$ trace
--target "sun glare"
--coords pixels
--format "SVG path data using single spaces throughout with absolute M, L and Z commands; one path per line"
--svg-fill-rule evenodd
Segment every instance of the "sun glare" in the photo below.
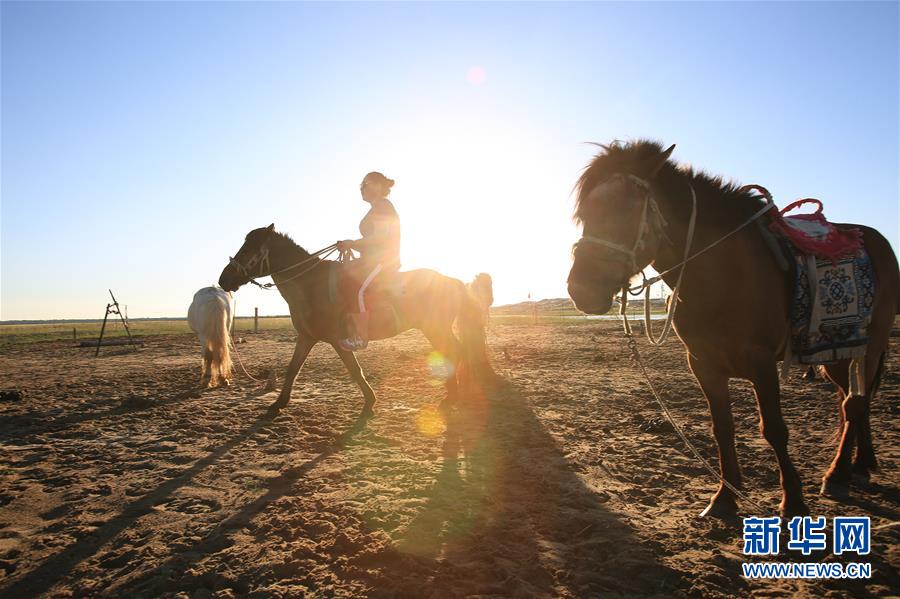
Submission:
M 416 415 L 416 425 L 419 432 L 428 437 L 437 437 L 444 429 L 445 422 L 443 417 L 439 411 L 433 407 L 425 407 Z
M 487 78 L 486 71 L 481 67 L 476 66 L 469 69 L 466 77 L 469 83 L 476 85 L 480 85 L 485 83 Z

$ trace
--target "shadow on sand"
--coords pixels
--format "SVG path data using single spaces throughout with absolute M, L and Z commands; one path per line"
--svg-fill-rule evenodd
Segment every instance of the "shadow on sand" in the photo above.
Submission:
M 57 584 L 64 581 L 78 566 L 96 554 L 108 543 L 135 524 L 139 518 L 151 512 L 154 506 L 170 499 L 177 490 L 191 483 L 198 475 L 224 458 L 234 449 L 264 427 L 271 425 L 271 420 L 263 416 L 216 448 L 181 474 L 162 483 L 153 490 L 125 507 L 118 516 L 110 520 L 93 532 L 90 536 L 80 539 L 65 549 L 51 556 L 38 566 L 6 588 L 0 587 L 0 597 L 21 597 L 38 596 L 48 592 Z M 317 456 L 269 481 L 270 491 L 221 524 L 218 528 L 231 528 L 231 524 L 260 510 L 273 499 L 284 494 L 292 484 L 323 460 L 343 448 L 347 440 L 360 431 L 363 426 L 358 422 L 346 432 L 339 436 Z M 212 541 L 198 544 L 197 551 L 212 550 Z
M 444 466 L 427 495 L 427 503 L 397 542 L 398 550 L 453 565 L 463 578 L 452 581 L 452 595 L 496 593 L 508 596 L 595 596 L 607 594 L 666 595 L 679 585 L 678 574 L 659 563 L 626 523 L 605 508 L 603 494 L 588 488 L 566 460 L 557 442 L 544 428 L 524 398 L 512 384 L 500 379 L 490 391 L 469 393 L 469 400 L 449 418 L 443 449 Z M 437 581 L 433 591 L 442 591 Z
M 604 496 L 584 484 L 516 388 L 501 380 L 487 392 L 475 391 L 449 416 L 443 444 L 443 468 L 425 493 L 420 511 L 365 568 L 354 571 L 331 568 L 334 577 L 369 588 L 372 595 L 421 596 L 461 596 L 477 594 L 528 596 L 668 595 L 683 585 L 677 573 L 659 563 L 632 529 L 604 506 Z M 191 563 L 184 556 L 206 556 L 228 549 L 228 534 L 242 528 L 279 498 L 295 493 L 305 476 L 325 459 L 338 452 L 363 426 L 358 422 L 315 457 L 268 480 L 265 493 L 231 513 L 190 546 L 173 550 L 156 565 L 118 587 L 115 592 L 136 596 L 153 596 L 178 590 Z M 2 591 L 6 597 L 35 596 L 49 591 L 147 513 L 270 422 L 262 417 L 175 478 L 166 481 L 122 511 L 120 515 L 47 560 Z M 291 575 L 243 562 L 238 570 L 230 568 L 229 575 L 244 578 L 236 589 L 263 588 Z M 349 555 L 351 563 L 361 555 Z

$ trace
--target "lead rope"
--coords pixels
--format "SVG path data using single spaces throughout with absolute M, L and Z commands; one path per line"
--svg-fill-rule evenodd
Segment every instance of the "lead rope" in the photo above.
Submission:
M 644 364 L 626 314 L 627 298 L 629 292 L 644 290 L 645 335 L 653 347 L 662 345 L 670 333 L 678 301 L 678 297 L 682 279 L 687 263 L 733 235 L 760 217 L 774 206 L 771 196 L 766 189 L 756 186 L 748 186 L 762 191 L 767 200 L 767 204 L 739 226 L 720 239 L 691 256 L 689 254 L 696 222 L 697 204 L 695 189 L 691 185 L 692 201 L 692 211 L 686 238 L 684 257 L 682 262 L 650 279 L 645 278 L 641 285 L 633 289 L 624 286 L 621 294 L 620 311 L 628 347 L 655 399 L 678 436 L 694 456 L 714 478 L 718 479 L 723 486 L 733 493 L 736 498 L 760 510 L 765 511 L 764 507 L 752 500 L 723 477 L 720 472 L 716 471 L 689 440 L 677 422 L 653 384 Z M 654 339 L 651 329 L 650 306 L 650 285 L 662 279 L 663 275 L 680 267 L 681 268 L 669 302 L 666 321 L 662 332 L 658 338 Z
M 249 374 L 249 373 L 244 366 L 239 352 L 233 338 L 233 336 L 230 341 L 232 348 L 237 356 L 239 365 L 246 376 L 255 382 L 260 383 L 264 383 L 267 382 L 256 378 Z
M 687 257 L 681 262 L 649 279 L 645 279 L 642 284 L 629 289 L 632 294 L 637 294 L 644 290 L 649 286 L 657 282 L 661 281 L 664 275 L 675 270 L 684 265 L 715 247 L 761 217 L 767 212 L 775 207 L 775 203 L 769 192 L 760 186 L 754 185 L 748 185 L 738 191 L 744 191 L 750 189 L 760 190 L 767 202 L 764 206 L 752 215 L 745 221 L 737 227 L 711 244 L 698 251 L 689 257 Z
M 628 347 L 633 357 L 645 379 L 655 399 L 663 411 L 666 417 L 681 440 L 694 456 L 714 478 L 718 479 L 723 486 L 729 490 L 741 501 L 765 512 L 766 508 L 751 499 L 725 479 L 700 454 L 696 448 L 689 440 L 674 418 L 671 412 L 655 388 L 646 369 L 638 349 L 637 344 L 625 311 L 627 303 L 627 289 L 623 288 L 621 299 L 620 311 Z
M 690 188 L 692 196 L 692 211 L 687 231 L 684 254 L 684 259 L 672 294 L 669 300 L 667 315 L 663 330 L 658 338 L 654 338 L 652 331 L 650 308 L 650 285 L 644 285 L 645 298 L 644 296 L 645 335 L 652 346 L 660 346 L 666 341 L 671 329 L 677 305 L 679 292 L 694 234 L 697 212 L 697 200 L 694 188 L 691 184 Z

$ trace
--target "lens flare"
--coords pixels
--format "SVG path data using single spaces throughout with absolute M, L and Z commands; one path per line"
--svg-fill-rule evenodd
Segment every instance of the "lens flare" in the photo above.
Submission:
M 428 437 L 437 437 L 444 429 L 445 423 L 443 415 L 435 408 L 431 407 L 424 407 L 416 417 L 416 425 L 420 433 Z
M 427 358 L 427 365 L 432 376 L 437 378 L 446 379 L 454 374 L 454 365 L 448 360 L 439 351 L 432 351 Z
M 469 83 L 475 85 L 480 85 L 485 83 L 487 76 L 485 70 L 481 67 L 476 66 L 469 69 L 466 76 Z

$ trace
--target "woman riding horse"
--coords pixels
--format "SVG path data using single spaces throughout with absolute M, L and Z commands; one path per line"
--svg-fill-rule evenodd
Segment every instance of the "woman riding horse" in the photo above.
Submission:
M 362 281 L 358 289 L 356 301 L 352 306 L 350 313 L 354 326 L 355 336 L 342 339 L 339 343 L 342 348 L 348 351 L 364 349 L 368 343 L 369 313 L 366 308 L 365 293 L 377 276 L 379 283 L 383 284 L 400 270 L 400 219 L 388 196 L 395 181 L 380 173 L 372 171 L 365 176 L 360 186 L 361 198 L 370 204 L 371 208 L 360 223 L 359 228 L 362 239 L 338 241 L 337 248 L 343 253 L 353 249 L 360 253 L 358 269 L 354 269 L 354 274 Z

